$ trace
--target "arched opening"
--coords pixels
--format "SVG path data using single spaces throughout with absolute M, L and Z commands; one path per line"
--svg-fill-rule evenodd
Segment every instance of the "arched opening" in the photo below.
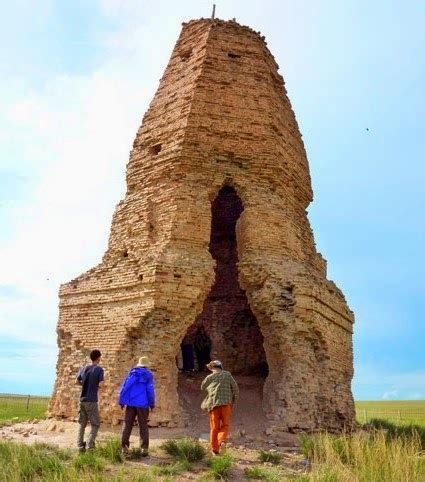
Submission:
M 257 321 L 250 307 L 245 293 L 240 286 L 238 276 L 238 260 L 236 230 L 236 224 L 243 210 L 243 205 L 234 188 L 225 185 L 219 192 L 212 204 L 212 218 L 209 250 L 216 263 L 214 284 L 203 306 L 203 311 L 188 329 L 182 343 L 178 359 L 179 373 L 179 390 L 180 402 L 191 421 L 190 426 L 197 425 L 198 417 L 202 417 L 200 406 L 202 395 L 199 388 L 200 382 L 207 374 L 205 364 L 212 359 L 218 359 L 222 361 L 225 369 L 230 370 L 237 380 L 241 391 L 241 401 L 234 415 L 233 428 L 247 430 L 247 426 L 252 426 L 253 418 L 259 424 L 263 424 L 262 396 L 263 385 L 268 369 L 263 343 L 263 337 Z M 201 424 L 206 425 L 206 417 L 202 418 Z

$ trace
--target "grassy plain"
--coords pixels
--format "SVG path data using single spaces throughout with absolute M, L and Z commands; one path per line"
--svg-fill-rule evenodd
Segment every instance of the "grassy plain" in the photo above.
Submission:
M 373 419 L 387 420 L 399 424 L 417 424 L 425 427 L 425 400 L 419 400 L 411 401 L 405 400 L 407 401 L 355 401 L 357 420 L 361 423 L 366 423 Z
M 322 434 L 304 437 L 302 441 L 302 452 L 311 465 L 311 471 L 299 480 L 311 482 L 375 482 L 379 481 L 392 482 L 423 482 L 425 478 L 425 459 L 423 451 L 424 445 L 420 434 L 413 430 L 399 430 L 388 423 L 384 430 L 377 430 L 358 432 L 351 435 L 338 435 Z
M 425 400 L 417 401 L 355 401 L 357 420 L 362 424 L 377 418 L 384 420 L 388 420 L 394 423 L 407 424 L 411 423 L 421 425 L 425 427 Z M 47 397 L 30 397 L 27 410 L 27 396 L 0 394 L 0 426 L 11 421 L 17 422 L 37 418 L 44 418 L 46 414 L 49 398 Z
M 27 420 L 45 418 L 49 399 L 48 397 L 30 397 L 28 401 L 28 397 L 13 395 L 0 395 L 0 426 L 12 422 L 16 423 Z
M 204 446 L 196 440 L 184 439 L 165 442 L 163 446 L 153 449 L 151 458 L 141 460 L 137 449 L 129 453 L 130 460 L 125 460 L 121 453 L 120 442 L 117 438 L 106 440 L 94 451 L 80 455 L 74 450 L 65 450 L 46 444 L 27 445 L 0 441 L 0 465 L 2 469 L 1 480 L 6 482 L 37 481 L 98 482 L 109 481 L 122 482 L 126 481 L 137 482 L 170 481 L 259 480 L 274 482 L 292 481 L 297 482 L 423 482 L 425 478 L 425 462 L 419 438 L 413 433 L 390 434 L 387 430 L 357 432 L 353 436 L 322 434 L 302 437 L 301 454 L 294 456 L 283 454 L 272 463 L 260 452 L 251 451 L 248 459 L 246 451 L 230 448 L 226 455 L 214 457 L 208 456 Z
M 310 482 L 373 482 L 380 480 L 387 482 L 421 482 L 425 480 L 425 401 L 360 401 L 356 403 L 357 420 L 362 423 L 367 419 L 363 430 L 351 435 L 320 434 L 302 437 L 301 453 L 291 459 L 275 452 L 254 451 L 250 460 L 246 460 L 246 452 L 230 448 L 226 456 L 211 458 L 206 451 L 206 447 L 188 439 L 168 441 L 153 451 L 153 460 L 147 465 L 140 465 L 140 455 L 135 448 L 131 453 L 129 461 L 123 459 L 118 438 L 100 443 L 95 452 L 81 455 L 70 449 L 65 450 L 42 443 L 31 446 L 0 440 L 0 467 L 5 467 L 0 477 L 4 481 L 16 482 L 24 480 L 45 481 L 129 481 L 136 482 L 196 480 L 200 481 L 225 480 L 252 480 Z M 45 417 L 49 398 L 37 397 L 21 397 L 0 395 L 0 424 Z

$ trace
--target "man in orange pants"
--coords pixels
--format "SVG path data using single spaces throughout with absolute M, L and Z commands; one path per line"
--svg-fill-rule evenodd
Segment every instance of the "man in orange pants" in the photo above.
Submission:
M 233 404 L 237 401 L 239 393 L 237 384 L 230 372 L 223 370 L 223 365 L 219 360 L 215 360 L 206 365 L 212 373 L 205 378 L 200 388 L 207 391 L 206 397 L 202 403 L 201 408 L 208 411 L 209 415 L 210 431 L 210 443 L 212 452 L 216 455 L 225 451 L 227 438 L 229 431 L 230 418 Z

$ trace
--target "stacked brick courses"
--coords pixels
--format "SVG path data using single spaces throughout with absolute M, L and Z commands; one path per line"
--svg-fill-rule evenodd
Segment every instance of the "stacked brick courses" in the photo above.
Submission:
M 263 405 L 271 427 L 277 431 L 326 428 L 338 430 L 354 422 L 354 407 L 350 386 L 353 373 L 352 356 L 352 327 L 354 319 L 340 290 L 326 278 L 326 263 L 316 250 L 306 211 L 312 197 L 308 163 L 300 133 L 277 66 L 262 37 L 248 27 L 218 20 L 195 20 L 184 25 L 158 89 L 136 136 L 127 169 L 127 194 L 114 213 L 108 247 L 101 264 L 60 288 L 60 313 L 57 331 L 59 347 L 56 382 L 49 412 L 56 417 L 68 417 L 76 415 L 79 388 L 74 385 L 75 375 L 92 348 L 102 349 L 106 380 L 101 406 L 104 421 L 118 422 L 123 416 L 116 402 L 119 386 L 128 369 L 142 353 L 151 357 L 158 393 L 157 408 L 152 416 L 152 424 L 179 426 L 183 420 L 177 392 L 177 373 L 175 358 L 188 327 L 201 318 L 208 318 L 208 310 L 203 312 L 215 280 L 215 259 L 210 251 L 212 205 L 223 186 L 231 186 L 244 207 L 236 224 L 238 289 L 245 298 L 259 334 L 257 342 L 258 351 L 264 350 L 268 366 L 268 376 L 264 385 Z M 230 359 L 215 343 L 213 354 Z

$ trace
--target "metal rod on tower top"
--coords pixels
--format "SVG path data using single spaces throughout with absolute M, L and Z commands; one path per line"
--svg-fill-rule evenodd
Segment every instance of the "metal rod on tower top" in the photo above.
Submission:
M 211 19 L 214 19 L 215 17 L 215 12 L 216 6 L 217 5 L 213 4 L 212 15 L 211 14 Z

